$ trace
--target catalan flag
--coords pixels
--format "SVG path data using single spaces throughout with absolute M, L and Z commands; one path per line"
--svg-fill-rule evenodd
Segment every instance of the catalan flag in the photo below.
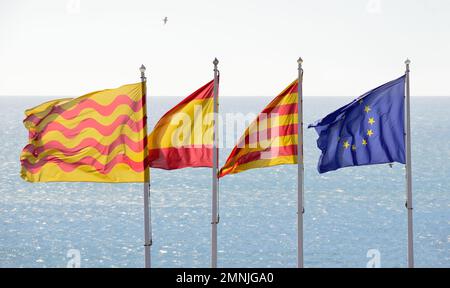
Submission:
M 250 169 L 267 167 L 285 164 L 293 164 L 297 163 L 298 113 L 298 79 L 292 83 L 267 106 L 249 126 L 232 151 L 225 164 L 220 170 L 219 178 L 229 174 L 235 174 Z
M 213 125 L 213 103 L 214 81 L 210 81 L 199 89 L 186 98 L 166 113 L 158 122 L 149 136 L 149 167 L 170 170 L 188 167 L 212 167 Z
M 78 98 L 60 99 L 44 103 L 36 107 L 26 110 L 24 124 L 29 131 L 29 142 L 23 150 L 20 158 L 22 167 L 21 177 L 30 182 L 144 182 L 144 171 L 146 167 L 144 159 L 145 143 L 146 138 L 145 131 L 146 116 L 144 107 L 145 101 L 142 91 L 142 83 L 121 86 L 123 87 L 93 92 Z

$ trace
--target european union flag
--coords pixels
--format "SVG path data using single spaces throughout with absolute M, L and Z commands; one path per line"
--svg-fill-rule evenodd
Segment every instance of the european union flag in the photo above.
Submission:
M 307 128 L 314 127 L 319 136 L 317 143 L 318 148 L 322 151 L 318 165 L 319 174 L 345 167 L 397 162 L 405 164 L 404 114 L 405 82 L 406 75 L 399 78 L 372 90 L 361 96 L 349 104 L 337 110 L 311 125 Z

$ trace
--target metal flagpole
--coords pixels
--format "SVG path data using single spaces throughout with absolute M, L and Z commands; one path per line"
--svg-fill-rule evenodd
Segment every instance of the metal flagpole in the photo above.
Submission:
M 304 205 L 303 201 L 304 193 L 304 174 L 303 139 L 303 79 L 302 58 L 299 58 L 297 62 L 298 64 L 298 144 L 297 151 L 298 173 L 298 205 L 297 209 L 298 235 L 298 268 L 304 268 L 303 249 L 303 223 Z
M 150 199 L 150 182 L 149 167 L 147 166 L 144 171 L 144 233 L 145 245 L 144 243 L 145 251 L 145 268 L 151 268 L 151 250 L 152 240 L 151 236 L 152 232 L 151 222 Z M 144 126 L 143 130 L 144 134 L 144 165 L 148 165 L 148 159 L 147 122 L 146 95 L 146 80 L 145 73 L 146 69 L 144 65 L 141 65 L 140 70 L 141 74 L 142 92 L 142 106 L 144 117 Z
M 408 58 L 405 62 L 406 66 L 406 129 L 405 137 L 406 151 L 406 177 L 407 199 L 406 206 L 408 213 L 408 268 L 414 268 L 414 262 L 413 239 L 413 212 L 412 189 L 412 178 L 411 155 L 411 138 L 410 115 L 410 80 L 409 76 L 410 72 L 410 64 L 411 62 Z
M 218 199 L 217 195 L 218 189 L 218 179 L 217 175 L 218 157 L 217 139 L 218 137 L 218 85 L 219 81 L 218 74 L 218 64 L 219 62 L 216 57 L 213 62 L 214 66 L 214 76 L 213 107 L 214 117 L 213 140 L 213 152 L 212 186 L 212 218 L 211 225 L 212 223 L 211 240 L 211 268 L 217 268 L 217 229 L 218 219 L 217 210 Z

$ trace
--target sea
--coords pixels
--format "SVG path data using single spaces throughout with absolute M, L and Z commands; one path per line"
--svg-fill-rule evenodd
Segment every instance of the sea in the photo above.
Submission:
M 20 178 L 20 153 L 27 140 L 27 131 L 23 126 L 24 110 L 52 98 L 48 97 L 0 97 L 0 267 L 144 267 L 143 184 L 57 183 L 27 183 Z M 305 165 L 304 261 L 306 267 L 407 267 L 407 218 L 404 164 L 380 165 L 346 168 L 320 175 L 316 168 L 320 153 L 316 146 L 317 135 L 313 129 L 305 129 L 304 139 Z M 220 180 L 219 203 L 220 222 L 218 226 L 218 267 L 297 267 L 297 168 L 295 164 L 267 168 L 250 170 L 236 175 L 226 176 Z M 414 217 L 414 243 L 415 263 L 417 267 L 450 267 L 450 111 L 450 97 L 413 97 L 411 102 L 412 128 L 412 154 Z M 152 267 L 210 267 L 211 195 L 211 168 L 187 168 L 171 171 L 151 169 Z M 224 163 L 235 141 L 243 132 L 245 125 L 233 123 L 225 115 L 245 114 L 250 120 L 272 99 L 268 97 L 221 97 L 220 112 L 224 118 L 220 135 L 227 141 L 220 150 L 220 164 Z M 304 97 L 304 124 L 311 123 L 349 102 L 349 97 Z M 150 97 L 148 105 L 150 129 L 167 110 L 180 101 L 182 97 Z

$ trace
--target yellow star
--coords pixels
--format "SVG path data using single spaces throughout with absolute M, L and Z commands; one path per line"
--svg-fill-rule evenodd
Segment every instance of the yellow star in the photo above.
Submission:
M 352 150 L 355 151 L 356 149 L 356 145 L 353 144 L 352 146 Z
M 374 118 L 372 117 L 370 117 L 368 121 L 369 124 L 373 125 L 375 122 Z
M 369 105 L 366 105 L 364 109 L 365 112 L 367 113 L 371 111 L 371 109 Z
M 365 145 L 363 146 L 367 145 L 367 143 L 366 139 L 363 139 L 362 141 L 362 145 Z
M 343 145 L 343 146 L 345 149 L 349 148 L 350 145 L 348 141 L 345 141 Z
M 374 133 L 372 129 L 368 129 L 367 132 L 367 134 L 369 137 L 373 135 Z

